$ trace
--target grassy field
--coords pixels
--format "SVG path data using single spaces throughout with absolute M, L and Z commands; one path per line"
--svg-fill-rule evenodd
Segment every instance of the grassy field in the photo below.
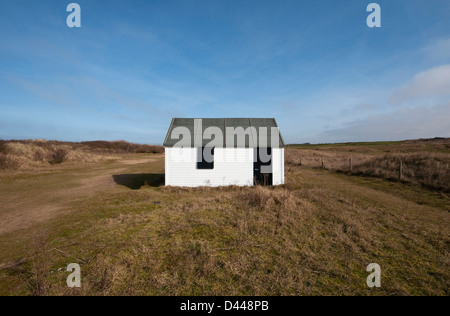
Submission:
M 124 154 L 93 162 L 70 162 L 37 170 L 16 170 L 0 172 L 0 295 L 450 295 L 450 198 L 444 190 L 430 190 L 419 183 L 391 181 L 378 177 L 349 174 L 300 164 L 295 160 L 298 154 L 308 156 L 304 151 L 316 152 L 316 148 L 289 148 L 286 154 L 291 157 L 286 166 L 286 186 L 270 188 L 261 187 L 243 188 L 234 187 L 186 189 L 163 187 L 164 159 L 163 154 Z M 368 144 L 324 147 L 318 149 L 331 154 L 379 153 L 387 150 Z M 82 270 L 82 288 L 70 290 L 66 285 L 68 263 L 79 263 Z M 366 266 L 374 261 L 382 267 L 382 288 L 368 289 Z
M 286 162 L 292 164 L 306 167 L 319 168 L 356 175 L 375 177 L 391 180 L 396 180 L 450 193 L 450 139 L 446 138 L 434 138 L 436 139 L 417 140 L 394 142 L 354 143 L 313 145 L 290 145 L 286 155 Z

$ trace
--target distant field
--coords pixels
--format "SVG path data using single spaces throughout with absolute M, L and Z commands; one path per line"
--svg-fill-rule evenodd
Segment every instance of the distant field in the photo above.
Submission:
M 383 178 L 390 180 L 396 180 L 420 185 L 424 187 L 450 192 L 450 139 L 446 138 L 433 139 L 395 142 L 359 143 L 313 145 L 296 145 L 288 146 L 286 153 L 286 161 L 291 164 L 324 169 L 351 174 Z
M 289 148 L 296 149 L 317 150 L 346 152 L 357 153 L 400 153 L 423 152 L 435 152 L 450 153 L 450 138 L 435 138 L 433 139 L 410 140 L 400 141 L 391 141 L 369 142 L 355 142 L 331 144 L 298 144 L 288 145 Z
M 422 143 L 407 144 L 397 143 L 319 146 L 288 148 L 286 154 L 286 186 L 270 188 L 259 187 L 243 188 L 236 187 L 185 189 L 164 187 L 164 154 L 139 153 L 106 154 L 96 161 L 70 161 L 38 168 L 0 171 L 0 294 L 5 295 L 439 295 L 448 296 L 450 292 L 450 198 L 444 188 L 433 189 L 417 181 L 392 179 L 358 172 L 357 156 L 373 159 L 406 155 L 430 155 L 430 161 L 448 161 L 447 142 L 426 145 L 427 150 L 421 150 Z M 69 274 L 65 269 L 69 263 L 80 263 L 82 271 L 82 288 L 68 289 L 65 280 Z M 366 288 L 367 265 L 376 262 L 382 267 L 382 287 L 377 289 Z M 336 169 L 340 160 L 346 161 L 353 156 L 356 169 L 353 173 Z M 325 169 L 321 164 L 324 155 Z

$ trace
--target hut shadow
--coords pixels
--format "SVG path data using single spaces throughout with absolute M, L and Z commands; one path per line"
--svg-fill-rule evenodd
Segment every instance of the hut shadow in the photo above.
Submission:
M 116 184 L 128 187 L 130 189 L 134 190 L 138 190 L 142 187 L 146 185 L 153 187 L 159 187 L 164 185 L 165 179 L 165 174 L 121 174 L 119 175 L 113 175 L 113 178 Z

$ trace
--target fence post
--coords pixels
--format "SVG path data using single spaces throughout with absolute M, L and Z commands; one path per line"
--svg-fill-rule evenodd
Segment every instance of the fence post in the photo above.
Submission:
M 321 160 L 322 166 L 322 168 L 325 169 L 324 158 L 324 157 L 323 155 Z
M 403 176 L 403 165 L 402 161 L 400 161 L 399 172 L 399 180 L 402 180 Z
M 302 155 L 300 155 L 300 160 L 299 163 L 301 167 L 302 165 Z

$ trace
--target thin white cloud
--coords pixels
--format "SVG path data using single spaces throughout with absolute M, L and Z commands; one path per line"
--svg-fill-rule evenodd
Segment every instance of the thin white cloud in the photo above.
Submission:
M 374 110 L 378 108 L 378 106 L 371 104 L 358 104 L 360 105 L 356 105 L 354 108 L 355 111 L 367 111 Z
M 75 109 L 79 109 L 79 106 L 71 98 L 70 90 L 64 85 L 59 83 L 45 84 L 28 79 L 24 77 L 20 77 L 11 75 L 3 77 L 8 81 L 16 84 L 21 87 L 26 91 L 31 93 L 45 101 L 52 104 L 63 105 Z
M 450 58 L 450 38 L 446 39 L 440 39 L 436 41 L 425 47 L 424 50 L 425 54 L 430 58 L 434 60 L 446 59 Z
M 378 115 L 374 115 L 347 123 L 344 127 L 326 131 L 321 137 L 321 141 L 328 142 L 363 141 L 390 140 L 397 140 L 423 138 L 444 137 L 450 137 L 450 126 L 449 122 L 450 114 L 450 101 L 436 106 L 426 106 L 404 109 L 399 109 L 392 113 L 387 113 Z
M 393 104 L 400 104 L 415 99 L 423 97 L 434 97 L 446 95 L 450 95 L 450 64 L 424 71 L 416 75 L 415 75 L 412 81 L 394 91 L 393 96 L 388 100 Z
M 380 107 L 376 105 L 372 104 L 360 103 L 362 104 L 357 104 L 357 105 L 349 109 L 349 108 L 342 110 L 342 115 L 347 116 L 347 115 L 364 113 L 374 111 L 379 109 Z

